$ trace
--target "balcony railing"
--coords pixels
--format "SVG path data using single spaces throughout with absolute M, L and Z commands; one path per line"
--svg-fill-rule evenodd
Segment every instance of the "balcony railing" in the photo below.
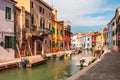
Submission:
M 49 29 L 44 27 L 42 28 L 43 27 L 39 27 L 38 30 L 40 34 L 40 35 L 45 36 L 50 35 L 48 34 L 52 34 L 52 30 Z
M 35 36 L 35 35 L 41 37 L 39 36 L 43 37 L 47 36 L 51 34 L 52 34 L 52 30 L 49 29 L 44 27 L 35 27 L 31 29 L 32 34 Z

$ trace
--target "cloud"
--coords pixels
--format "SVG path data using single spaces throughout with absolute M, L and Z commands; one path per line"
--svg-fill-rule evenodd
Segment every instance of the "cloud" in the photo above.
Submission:
M 113 5 L 106 5 L 108 0 L 104 1 L 106 0 L 53 0 L 53 3 L 55 7 L 58 11 L 58 19 L 63 20 L 70 20 L 72 24 L 72 26 L 102 26 L 108 23 L 110 20 L 105 18 L 106 15 L 97 15 L 100 14 L 104 14 L 105 12 L 109 12 L 114 10 L 114 7 L 117 7 Z M 50 4 L 52 4 L 52 0 L 44 0 Z M 96 15 L 98 16 L 89 16 L 92 14 Z
M 86 17 L 76 18 L 72 21 L 74 21 L 74 26 L 103 26 L 103 24 L 105 24 L 109 22 L 109 20 L 106 20 L 104 16 L 92 17 L 87 17 L 89 16 Z

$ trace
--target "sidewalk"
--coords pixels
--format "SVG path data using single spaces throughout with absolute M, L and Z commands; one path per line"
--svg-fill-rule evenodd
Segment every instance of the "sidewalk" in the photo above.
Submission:
M 85 73 L 81 75 L 78 79 L 74 79 L 77 80 L 120 80 L 120 53 L 119 53 L 116 51 L 112 51 L 107 53 L 106 53 L 103 59 L 104 60 L 102 60 L 99 62 Z

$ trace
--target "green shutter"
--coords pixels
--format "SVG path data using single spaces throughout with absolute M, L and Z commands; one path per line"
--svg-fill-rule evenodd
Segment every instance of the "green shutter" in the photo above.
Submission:
M 15 44 L 14 37 L 11 37 L 10 39 L 11 45 L 10 43 L 10 48 L 14 48 Z
M 61 29 L 60 33 L 62 37 L 63 35 L 63 31 Z
M 11 17 L 11 8 L 7 7 L 6 8 L 5 12 L 6 10 L 5 15 L 6 19 L 9 19 L 10 21 Z
M 52 46 L 54 49 L 55 45 L 55 41 L 52 41 Z
M 7 12 L 7 6 L 6 8 L 5 11 L 6 9 L 5 13 L 5 17 L 7 20 L 7 14 L 8 10 Z
M 52 27 L 52 33 L 55 34 L 55 29 L 56 28 Z
M 9 48 L 7 47 L 8 41 L 6 35 L 5 37 L 5 48 Z
M 63 47 L 63 42 L 60 42 L 60 47 Z

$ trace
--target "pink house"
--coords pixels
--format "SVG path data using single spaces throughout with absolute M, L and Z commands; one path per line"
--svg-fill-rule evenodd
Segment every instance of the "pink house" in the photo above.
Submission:
M 6 48 L 14 48 L 14 44 L 15 40 L 13 39 L 15 38 L 14 35 L 15 37 L 14 32 L 14 23 L 15 25 L 14 20 L 14 7 L 16 2 L 13 0 L 0 0 L 0 13 L 1 17 L 0 18 L 0 45 Z

